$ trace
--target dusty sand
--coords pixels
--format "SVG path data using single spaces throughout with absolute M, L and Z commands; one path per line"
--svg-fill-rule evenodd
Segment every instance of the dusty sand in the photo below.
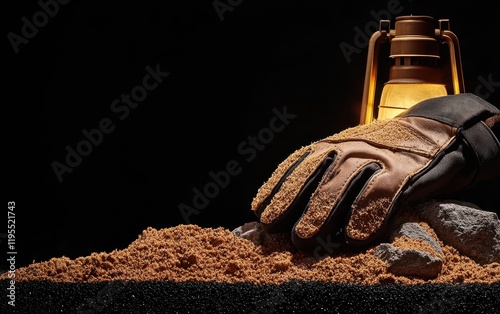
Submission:
M 478 283 L 485 284 L 500 283 L 500 263 L 480 265 L 469 258 L 461 255 L 454 248 L 441 244 L 445 259 L 442 270 L 436 278 L 425 280 L 418 278 L 396 276 L 388 272 L 386 264 L 373 255 L 374 247 L 360 252 L 344 252 L 334 256 L 321 256 L 297 251 L 283 234 L 266 235 L 262 245 L 257 245 L 250 241 L 236 236 L 230 230 L 223 228 L 202 228 L 196 225 L 181 225 L 159 230 L 149 227 L 125 249 L 108 252 L 93 253 L 88 256 L 72 259 L 65 257 L 58 257 L 45 261 L 33 263 L 16 271 L 16 281 L 91 282 L 120 280 L 133 281 L 168 281 L 181 282 L 190 281 L 207 282 L 211 281 L 232 283 L 247 282 L 258 284 L 269 283 L 281 283 L 292 280 L 369 284 L 388 283 L 412 284 L 433 283 L 458 284 L 467 283 Z M 0 279 L 7 279 L 6 274 L 2 274 Z

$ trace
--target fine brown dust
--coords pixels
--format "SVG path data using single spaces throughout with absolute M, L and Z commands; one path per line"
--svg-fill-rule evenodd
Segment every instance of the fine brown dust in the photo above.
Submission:
M 229 230 L 221 227 L 215 228 L 205 228 L 195 225 L 180 225 L 163 229 L 147 228 L 126 248 L 109 252 L 93 253 L 87 256 L 71 259 L 67 257 L 56 257 L 46 261 L 36 262 L 16 270 L 16 281 L 89 282 L 114 281 L 164 281 L 183 282 L 187 281 L 267 284 L 272 283 L 277 284 L 293 280 L 345 283 L 374 284 L 384 283 L 409 285 L 428 283 L 443 283 L 447 284 L 476 283 L 487 284 L 500 283 L 500 263 L 480 265 L 451 247 L 440 243 L 445 257 L 442 270 L 436 278 L 426 280 L 419 278 L 397 276 L 390 273 L 386 264 L 374 255 L 374 247 L 360 252 L 341 252 L 332 256 L 316 256 L 311 253 L 301 252 L 294 248 L 285 234 L 264 235 L 264 243 L 258 246 L 249 240 L 237 237 Z M 1 274 L 0 279 L 7 279 L 7 274 Z

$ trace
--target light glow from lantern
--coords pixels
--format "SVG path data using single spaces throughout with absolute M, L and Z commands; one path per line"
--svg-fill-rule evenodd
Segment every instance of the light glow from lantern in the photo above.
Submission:
M 444 84 L 412 83 L 403 84 L 399 83 L 386 83 L 383 89 L 380 100 L 378 115 L 378 119 L 392 118 L 421 101 L 431 98 L 448 95 Z

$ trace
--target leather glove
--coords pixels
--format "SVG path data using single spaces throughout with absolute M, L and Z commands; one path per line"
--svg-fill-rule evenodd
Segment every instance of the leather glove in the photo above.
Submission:
M 445 196 L 468 188 L 483 180 L 492 180 L 500 178 L 500 110 L 484 100 L 472 94 L 466 93 L 425 100 L 392 119 L 377 120 L 369 124 L 354 127 L 296 150 L 278 166 L 270 178 L 261 186 L 250 205 L 268 233 L 291 231 L 291 239 L 295 246 L 301 249 L 310 249 L 317 247 L 319 238 L 344 246 L 352 247 L 369 245 L 386 235 L 391 216 L 405 203 L 432 197 Z

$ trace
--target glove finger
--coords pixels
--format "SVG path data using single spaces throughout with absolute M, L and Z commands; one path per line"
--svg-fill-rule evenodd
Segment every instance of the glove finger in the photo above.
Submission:
M 291 230 L 293 225 L 294 225 L 303 213 L 306 208 L 311 196 L 318 185 L 324 173 L 328 171 L 328 169 L 334 161 L 335 157 L 334 155 L 326 157 L 322 163 L 315 170 L 293 200 L 286 210 L 271 223 L 267 225 L 266 230 L 269 232 L 280 232 L 282 231 Z
M 271 176 L 259 189 L 256 196 L 253 198 L 251 206 L 253 212 L 260 218 L 264 210 L 269 204 L 274 195 L 281 187 L 284 181 L 297 166 L 299 164 L 311 153 L 305 146 L 290 155 L 281 163 L 278 166 Z
M 251 207 L 255 214 L 260 218 L 264 209 L 268 206 L 276 192 L 280 189 L 284 182 L 284 181 L 295 168 L 310 154 L 310 150 L 305 147 L 296 151 L 289 156 L 281 163 L 278 166 L 271 176 L 259 189 L 256 196 L 252 199 Z
M 381 168 L 374 160 L 370 160 L 355 158 L 351 158 L 342 162 L 338 161 L 338 165 L 332 166 L 330 171 L 325 174 L 315 193 L 313 194 L 306 210 L 293 228 L 292 236 L 292 240 L 297 247 L 306 249 L 317 245 L 317 238 L 328 238 L 330 243 L 332 234 L 339 244 L 346 242 L 342 233 L 347 220 L 349 210 L 352 204 L 368 180 Z
M 383 169 L 375 174 L 366 185 L 354 202 L 350 212 L 345 232 L 347 242 L 351 245 L 364 245 L 372 242 L 384 233 L 390 217 L 403 188 L 411 177 L 422 169 L 428 160 L 428 158 L 421 156 L 409 156 L 402 154 L 387 155 L 382 154 L 377 157 L 383 167 Z
M 268 186 L 263 186 L 254 200 L 252 207 L 259 218 L 269 232 L 275 232 L 287 228 L 291 228 L 292 224 L 302 213 L 311 195 L 325 171 L 333 161 L 335 154 L 331 149 L 331 145 L 327 146 L 299 150 L 299 158 L 294 154 L 288 159 L 280 165 L 271 178 L 272 183 Z

